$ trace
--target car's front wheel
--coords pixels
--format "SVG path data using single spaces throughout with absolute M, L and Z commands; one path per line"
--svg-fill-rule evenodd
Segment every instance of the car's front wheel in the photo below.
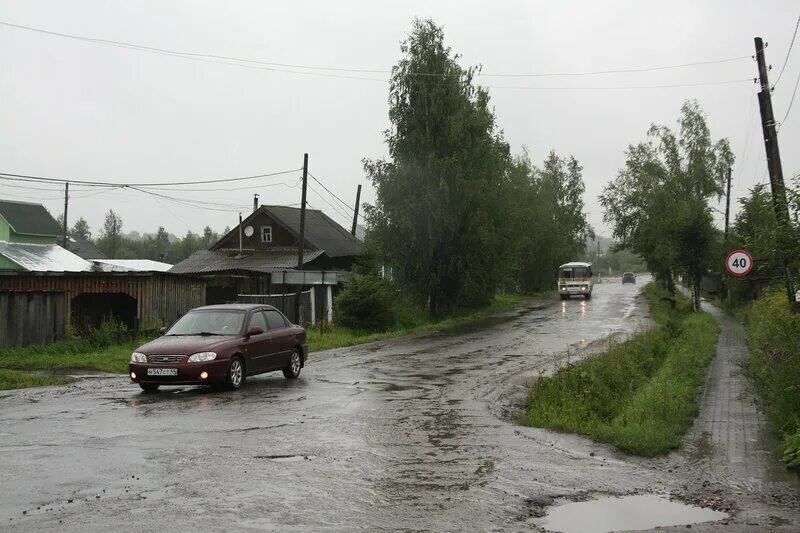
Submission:
M 159 384 L 147 383 L 141 383 L 139 384 L 143 391 L 144 391 L 148 393 L 153 393 L 157 392 L 160 386 Z
M 291 353 L 288 366 L 283 369 L 283 373 L 286 379 L 296 379 L 299 375 L 302 367 L 302 363 L 300 354 L 298 349 L 296 347 Z
M 243 363 L 240 357 L 235 356 L 230 360 L 229 370 L 227 376 L 226 384 L 229 389 L 235 390 L 241 388 L 245 380 L 245 371 Z

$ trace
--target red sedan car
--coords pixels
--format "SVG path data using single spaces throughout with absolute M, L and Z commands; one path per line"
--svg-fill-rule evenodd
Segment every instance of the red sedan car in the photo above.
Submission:
M 292 324 L 283 314 L 271 306 L 255 304 L 208 305 L 191 310 L 167 330 L 163 336 L 138 348 L 132 355 L 129 370 L 130 379 L 147 392 L 155 392 L 162 385 L 225 385 L 232 389 L 238 389 L 245 383 L 245 377 L 281 369 L 288 380 L 297 378 L 307 359 L 308 349 L 305 330 L 300 326 Z

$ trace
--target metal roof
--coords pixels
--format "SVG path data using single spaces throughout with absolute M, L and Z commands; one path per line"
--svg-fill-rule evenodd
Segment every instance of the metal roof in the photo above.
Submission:
M 80 238 L 69 236 L 68 238 L 67 249 L 73 253 L 85 259 L 91 260 L 96 259 L 107 259 L 107 256 L 101 251 L 90 241 Z
M 580 267 L 590 267 L 592 263 L 582 262 L 570 262 L 559 266 L 559 268 Z
M 170 273 L 193 274 L 216 273 L 230 271 L 249 271 L 267 273 L 276 270 L 297 268 L 297 252 L 284 250 L 274 251 L 262 251 L 246 252 L 241 256 L 235 255 L 230 252 L 202 250 L 193 254 L 188 258 L 172 267 L 169 271 Z M 304 264 L 312 261 L 324 253 L 319 249 L 318 251 L 305 251 L 304 256 Z
M 0 242 L 0 255 L 4 256 L 25 270 L 31 272 L 84 272 L 93 270 L 92 264 L 58 245 L 46 245 Z
M 145 259 L 96 259 L 91 262 L 93 262 L 97 270 L 104 272 L 129 272 L 133 271 L 146 272 L 150 271 L 159 272 L 167 272 L 174 266 L 171 264 Z
M 7 200 L 0 200 L 0 214 L 8 223 L 16 233 L 32 235 L 40 235 L 57 236 L 63 234 L 63 229 L 48 211 L 41 204 L 35 203 L 19 202 Z

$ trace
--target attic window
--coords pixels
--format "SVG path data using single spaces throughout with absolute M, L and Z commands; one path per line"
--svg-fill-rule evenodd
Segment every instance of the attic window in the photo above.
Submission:
M 272 242 L 272 226 L 261 226 L 261 243 L 268 244 Z

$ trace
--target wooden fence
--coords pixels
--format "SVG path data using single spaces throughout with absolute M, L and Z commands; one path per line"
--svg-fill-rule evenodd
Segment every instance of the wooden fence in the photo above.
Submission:
M 66 302 L 64 292 L 43 292 L 0 292 L 0 350 L 18 346 L 46 343 L 64 339 L 66 333 Z

